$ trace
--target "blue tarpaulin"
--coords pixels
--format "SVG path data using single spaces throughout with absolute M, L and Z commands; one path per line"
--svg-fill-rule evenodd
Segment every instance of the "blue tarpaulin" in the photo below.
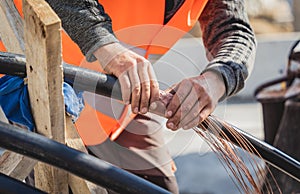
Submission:
M 27 86 L 24 82 L 23 78 L 12 76 L 7 75 L 0 78 L 0 104 L 8 120 L 12 122 L 26 127 L 33 132 L 34 127 L 34 123 L 32 115 L 30 106 Z M 72 87 L 68 84 L 64 82 L 63 87 L 65 107 L 67 113 L 72 116 L 73 120 L 77 119 L 84 106 L 84 104 L 81 92 L 75 92 Z

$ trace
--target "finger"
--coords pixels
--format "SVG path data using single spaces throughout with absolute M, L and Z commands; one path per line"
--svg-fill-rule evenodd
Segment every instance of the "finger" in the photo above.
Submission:
M 177 111 L 172 118 L 169 119 L 168 122 L 172 122 L 175 126 L 176 129 L 180 128 L 182 125 L 180 124 L 184 121 L 186 121 L 186 122 L 191 120 L 199 114 L 201 109 L 203 106 L 203 105 L 199 107 L 198 96 L 195 90 L 193 88 L 191 91 L 184 100 L 181 104 L 180 108 Z
M 189 94 L 191 90 L 191 83 L 187 81 L 183 81 L 178 88 L 178 89 L 167 107 L 166 114 L 165 112 L 165 117 L 169 118 L 169 120 L 167 122 L 167 127 L 174 130 L 177 123 L 172 123 L 175 122 L 176 122 L 181 119 L 181 112 L 180 108 L 181 104 L 182 104 Z
M 200 114 L 186 125 L 182 128 L 186 130 L 186 129 L 190 129 L 197 126 L 201 123 L 211 114 L 212 110 L 210 107 L 211 106 L 206 106 L 200 113 Z
M 185 126 L 190 125 L 188 126 L 192 125 L 197 124 L 198 120 L 198 119 L 195 121 L 196 118 L 198 118 L 201 111 L 203 107 L 199 101 L 197 101 L 193 106 L 183 118 L 179 123 L 177 127 L 178 128 L 185 128 Z M 192 122 L 197 122 L 195 123 Z
M 130 77 L 131 89 L 132 89 L 131 94 L 131 100 L 132 112 L 136 114 L 139 112 L 140 95 L 141 93 L 141 85 L 137 70 L 137 66 L 135 63 L 128 71 L 129 79 Z
M 138 64 L 138 71 L 141 84 L 141 91 L 140 102 L 140 106 L 139 108 L 140 112 L 144 114 L 148 112 L 148 109 L 150 101 L 150 79 L 148 73 L 148 67 L 149 63 L 148 61 L 144 61 Z
M 151 65 L 148 67 L 148 71 L 150 82 L 150 105 L 153 102 L 159 101 L 159 85 L 154 71 Z
M 199 114 L 198 116 L 194 118 L 187 123 L 182 127 L 184 130 L 190 129 L 199 125 L 202 121 L 203 120 L 199 119 Z
M 125 103 L 125 104 L 129 104 L 130 102 L 130 95 L 131 87 L 130 80 L 128 76 L 127 72 L 125 72 L 118 77 L 120 83 L 122 95 L 122 98 Z
M 176 112 L 180 106 L 181 104 L 190 92 L 192 88 L 191 86 L 192 86 L 190 82 L 188 81 L 182 81 L 179 85 L 178 87 L 177 85 L 175 89 L 174 87 L 174 91 L 176 92 L 168 105 L 166 110 L 165 117 L 167 118 L 171 118 Z
M 212 113 L 213 109 L 211 105 L 206 105 L 208 106 L 204 106 L 206 107 L 200 112 L 199 117 L 199 123 L 203 122 L 208 116 Z

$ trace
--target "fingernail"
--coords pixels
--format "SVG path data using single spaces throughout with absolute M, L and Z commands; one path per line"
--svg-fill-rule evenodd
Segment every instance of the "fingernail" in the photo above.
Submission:
M 138 107 L 135 107 L 133 111 L 133 113 L 137 114 L 138 112 Z
M 171 121 L 170 123 L 167 123 L 167 127 L 171 129 L 175 128 L 174 127 L 174 125 Z
M 172 115 L 172 111 L 167 111 L 165 115 L 165 117 L 171 117 Z
M 155 102 L 153 102 L 151 103 L 149 108 L 152 110 L 155 110 L 157 107 L 157 103 Z
M 146 112 L 147 114 L 147 108 L 145 107 L 143 107 L 141 111 L 141 113 L 145 114 Z

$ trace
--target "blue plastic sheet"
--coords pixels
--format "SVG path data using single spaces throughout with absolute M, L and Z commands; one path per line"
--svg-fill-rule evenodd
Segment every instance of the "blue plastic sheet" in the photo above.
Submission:
M 24 82 L 23 78 L 18 78 L 20 77 L 6 75 L 0 78 L 0 104 L 8 120 L 28 128 L 29 130 L 33 131 L 34 127 L 34 123 L 32 115 L 30 106 L 27 86 Z M 64 82 L 63 87 L 65 106 L 66 112 L 71 115 L 74 121 L 77 119 L 80 113 L 84 107 L 84 103 L 83 98 L 81 92 L 76 93 L 70 85 Z

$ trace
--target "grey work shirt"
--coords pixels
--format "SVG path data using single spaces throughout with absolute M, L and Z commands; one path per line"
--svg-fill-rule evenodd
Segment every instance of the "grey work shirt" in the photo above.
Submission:
M 256 42 L 254 34 L 249 24 L 248 18 L 245 11 L 244 0 L 209 0 L 199 19 L 202 32 L 203 43 L 207 51 L 207 56 L 209 63 L 204 71 L 215 71 L 221 73 L 224 79 L 226 87 L 226 97 L 236 93 L 244 87 L 244 82 L 253 66 L 256 47 Z M 112 30 L 112 22 L 109 16 L 105 13 L 104 9 L 96 0 L 46 0 L 62 20 L 62 24 L 64 29 L 68 34 L 78 45 L 89 62 L 97 59 L 92 54 L 98 48 L 104 45 L 118 41 Z

